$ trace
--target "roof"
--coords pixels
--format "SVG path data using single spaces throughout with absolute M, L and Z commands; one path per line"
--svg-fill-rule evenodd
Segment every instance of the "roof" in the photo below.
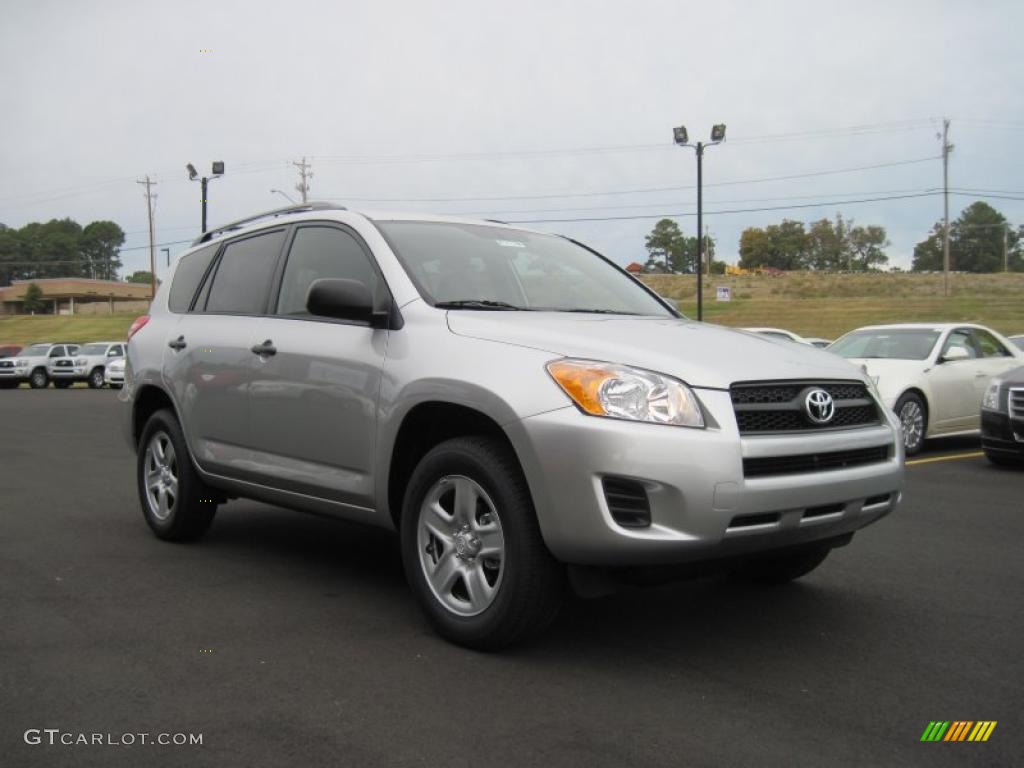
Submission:
M 893 330 L 897 329 L 916 330 L 932 330 L 939 331 L 962 327 L 979 328 L 986 330 L 992 330 L 977 323 L 967 322 L 938 322 L 936 323 L 899 323 L 863 326 L 852 330 L 858 331 L 865 330 Z

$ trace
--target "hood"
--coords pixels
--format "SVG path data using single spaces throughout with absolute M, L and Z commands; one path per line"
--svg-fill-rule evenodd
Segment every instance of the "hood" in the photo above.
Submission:
M 448 311 L 449 329 L 457 335 L 544 350 L 555 356 L 575 357 L 629 365 L 671 375 L 697 387 L 727 389 L 733 382 L 754 380 L 827 379 L 864 380 L 861 371 L 838 356 L 812 347 L 709 324 L 674 318 L 640 317 L 558 312 Z

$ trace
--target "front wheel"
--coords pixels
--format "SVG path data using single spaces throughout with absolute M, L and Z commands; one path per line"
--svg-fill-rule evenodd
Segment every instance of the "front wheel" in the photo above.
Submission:
M 30 376 L 29 381 L 30 387 L 34 389 L 39 389 L 46 388 L 49 382 L 49 378 L 45 370 L 45 369 L 40 368 L 33 371 Z
M 913 393 L 906 393 L 899 398 L 895 405 L 894 410 L 899 419 L 904 442 L 905 452 L 908 457 L 918 454 L 922 448 L 927 429 L 927 413 L 925 405 L 919 396 Z
M 137 452 L 137 486 L 144 518 L 158 538 L 173 541 L 192 541 L 200 539 L 212 523 L 219 500 L 203 482 L 192 464 L 182 432 L 174 413 L 166 408 L 153 413 L 144 427 Z
M 93 389 L 101 389 L 104 385 L 104 372 L 102 368 L 95 368 L 90 374 L 88 381 L 88 386 Z
M 439 634 L 458 645 L 485 650 L 496 649 L 529 639 L 547 627 L 556 617 L 565 593 L 565 573 L 544 545 L 525 478 L 512 451 L 499 441 L 484 437 L 461 437 L 441 443 L 425 455 L 412 474 L 403 505 L 401 524 L 402 555 L 406 576 L 430 623 Z

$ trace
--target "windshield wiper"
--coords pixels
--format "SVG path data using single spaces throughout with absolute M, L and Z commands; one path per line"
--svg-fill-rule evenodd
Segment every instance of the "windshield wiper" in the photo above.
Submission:
M 527 311 L 526 308 L 514 305 L 506 302 L 480 299 L 466 299 L 462 300 L 457 300 L 438 302 L 434 304 L 435 307 L 445 309 L 461 309 Z
M 573 308 L 571 309 L 556 310 L 559 311 L 577 313 L 613 314 L 622 315 L 630 315 L 635 316 L 641 313 L 614 310 L 608 309 L 603 309 Z

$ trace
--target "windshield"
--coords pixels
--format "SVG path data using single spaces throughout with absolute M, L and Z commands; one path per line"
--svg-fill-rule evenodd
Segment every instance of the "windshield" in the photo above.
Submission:
M 38 357 L 47 355 L 50 348 L 50 344 L 35 344 L 26 349 L 23 354 L 26 356 L 33 356 Z
M 661 302 L 626 275 L 595 254 L 561 237 L 480 225 L 439 222 L 391 221 L 376 223 L 390 243 L 422 296 L 432 305 L 450 308 L 484 310 L 524 310 L 629 314 L 668 317 L 674 316 Z
M 85 356 L 100 356 L 106 354 L 107 346 L 106 344 L 87 344 L 79 350 L 78 354 Z
M 940 335 L 939 331 L 923 329 L 906 329 L 894 330 L 878 329 L 851 332 L 829 346 L 828 350 L 847 358 L 870 358 L 923 360 L 929 357 Z

